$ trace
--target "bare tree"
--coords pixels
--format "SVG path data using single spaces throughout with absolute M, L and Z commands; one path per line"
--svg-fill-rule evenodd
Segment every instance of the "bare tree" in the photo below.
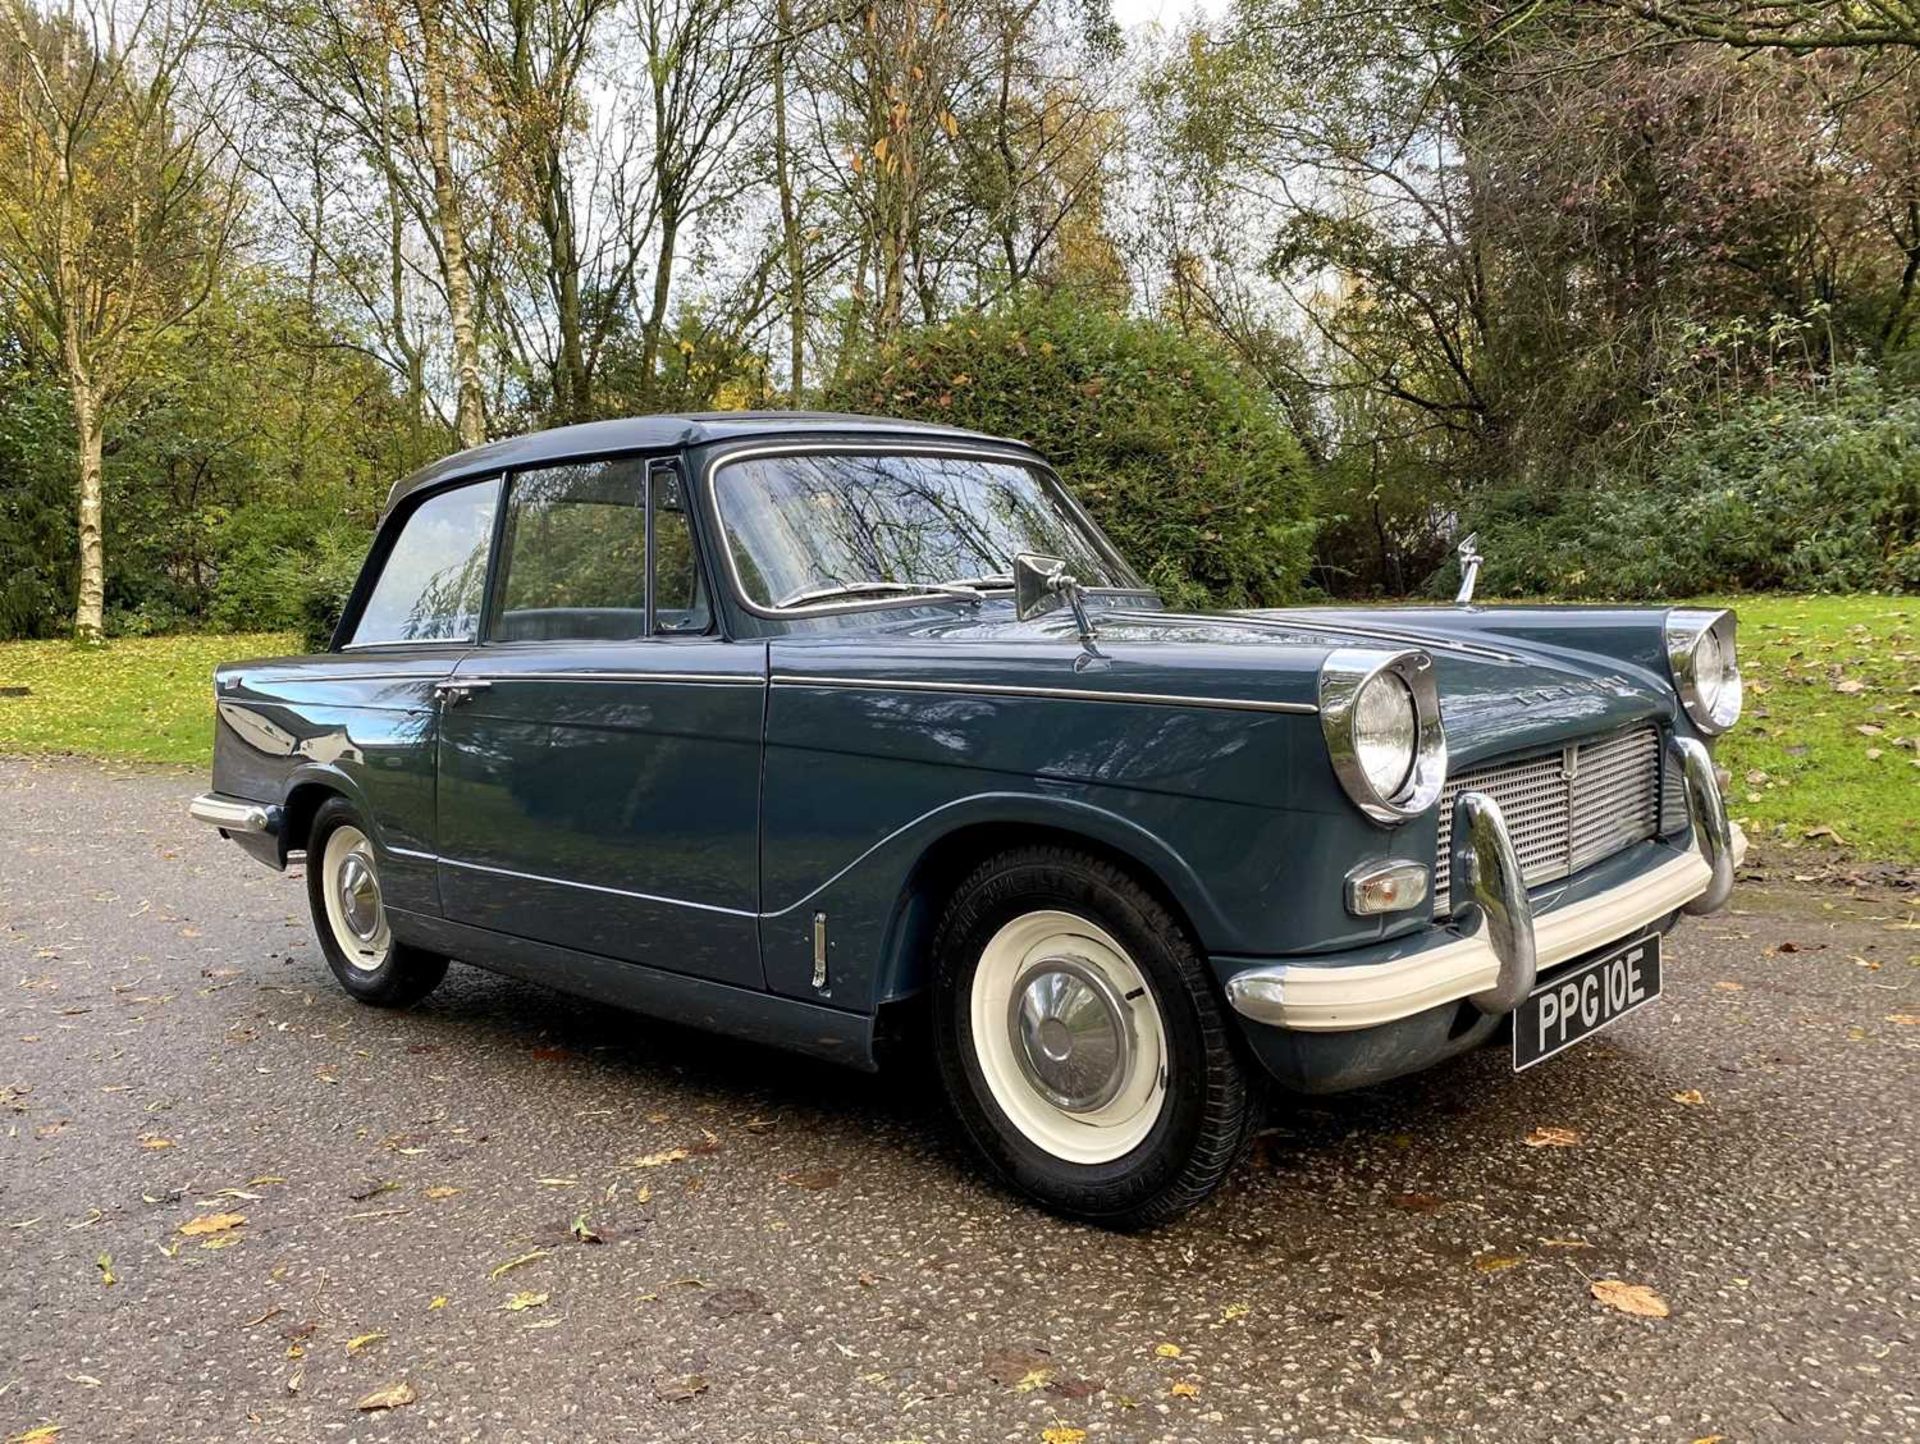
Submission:
M 81 640 L 97 641 L 103 633 L 105 580 L 101 457 L 106 419 L 131 386 L 143 379 L 156 342 L 203 306 L 221 273 L 241 210 L 241 191 L 216 130 L 209 97 L 192 89 L 207 13 L 196 0 L 154 0 L 133 9 L 103 0 L 69 0 L 64 12 L 47 17 L 23 0 L 4 0 L 10 54 L 0 65 L 7 95 L 0 116 L 0 285 L 56 358 L 71 401 L 78 452 L 79 579 L 74 627 Z

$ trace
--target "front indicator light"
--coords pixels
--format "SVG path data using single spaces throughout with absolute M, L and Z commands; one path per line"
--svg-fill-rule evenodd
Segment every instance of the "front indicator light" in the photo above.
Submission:
M 1346 882 L 1346 907 L 1356 917 L 1404 911 L 1418 906 L 1428 898 L 1430 887 L 1430 870 L 1424 863 L 1396 860 L 1378 864 L 1364 864 L 1348 875 Z

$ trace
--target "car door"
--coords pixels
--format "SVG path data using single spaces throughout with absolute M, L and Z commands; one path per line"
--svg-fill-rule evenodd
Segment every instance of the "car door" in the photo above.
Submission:
M 484 642 L 451 677 L 440 724 L 438 806 L 441 893 L 446 916 L 459 922 L 604 956 L 757 988 L 764 986 L 758 946 L 758 812 L 766 648 L 720 637 L 674 462 L 615 457 L 550 467 L 509 477 Z

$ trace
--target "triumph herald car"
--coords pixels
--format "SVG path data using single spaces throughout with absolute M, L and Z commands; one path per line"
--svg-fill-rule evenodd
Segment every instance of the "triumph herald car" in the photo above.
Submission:
M 996 1174 L 1056 1211 L 1118 1228 L 1156 1224 L 1205 1199 L 1224 1179 L 1268 1096 L 1371 1085 L 1495 1042 L 1525 1069 L 1659 997 L 1664 930 L 1725 903 L 1744 841 L 1728 821 L 1710 747 L 1742 708 L 1733 614 L 1712 610 L 1473 606 L 1471 547 L 1455 606 L 1188 613 L 1169 610 L 1030 448 L 938 425 L 784 412 L 647 417 L 578 426 L 482 445 L 397 483 L 328 652 L 218 668 L 213 789 L 190 812 L 276 869 L 300 858 L 320 949 L 344 990 L 369 1005 L 408 1006 L 439 984 L 452 958 L 636 1010 L 873 1070 L 897 1047 L 929 1047 L 961 1127 Z

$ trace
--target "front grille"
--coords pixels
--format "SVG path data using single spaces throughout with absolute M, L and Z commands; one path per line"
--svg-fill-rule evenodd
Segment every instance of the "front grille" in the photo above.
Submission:
M 1528 887 L 1562 879 L 1656 833 L 1662 808 L 1659 730 L 1651 724 L 1570 744 L 1562 750 L 1519 760 L 1487 763 L 1450 778 L 1440 800 L 1434 886 L 1436 917 L 1445 917 L 1450 910 L 1451 836 L 1454 806 L 1462 792 L 1477 791 L 1493 797 L 1504 815 Z

